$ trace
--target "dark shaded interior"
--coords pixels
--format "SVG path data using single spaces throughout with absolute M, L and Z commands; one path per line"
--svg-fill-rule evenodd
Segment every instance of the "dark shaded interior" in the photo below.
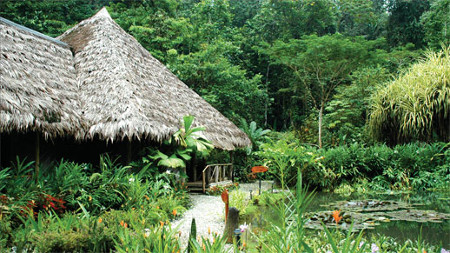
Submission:
M 45 140 L 40 134 L 39 139 L 40 164 L 44 166 L 49 164 L 53 161 L 57 161 L 63 159 L 80 163 L 85 163 L 98 164 L 100 155 L 106 153 L 113 157 L 119 157 L 119 161 L 124 164 L 128 163 L 128 159 L 137 159 L 140 152 L 146 145 L 156 145 L 148 141 L 143 142 L 135 141 L 129 142 L 127 140 L 111 143 L 105 141 L 95 140 L 91 141 L 77 142 L 72 139 L 62 138 L 51 139 Z M 23 134 L 22 133 L 0 133 L 1 144 L 0 146 L 1 152 L 0 163 L 1 167 L 7 167 L 11 166 L 11 162 L 15 162 L 17 157 L 22 160 L 35 161 L 37 136 L 35 132 Z
M 99 140 L 77 142 L 71 138 L 58 138 L 45 140 L 42 135 L 39 135 L 39 150 L 40 166 L 45 167 L 49 166 L 54 162 L 62 159 L 79 163 L 89 163 L 95 166 L 99 165 L 100 155 L 107 153 L 112 158 L 118 158 L 118 162 L 125 165 L 132 161 L 140 158 L 144 153 L 144 149 L 149 146 L 160 147 L 159 143 L 153 141 L 145 140 L 138 141 L 134 140 L 130 142 L 127 140 L 111 143 Z M 0 168 L 10 167 L 16 162 L 18 157 L 21 161 L 26 160 L 27 162 L 36 160 L 36 149 L 37 135 L 35 132 L 25 133 L 19 133 L 14 132 L 10 133 L 0 133 Z M 191 160 L 186 163 L 187 167 L 186 171 L 188 176 L 188 181 L 194 181 L 201 180 L 201 174 L 203 169 L 207 164 L 205 160 L 194 156 Z

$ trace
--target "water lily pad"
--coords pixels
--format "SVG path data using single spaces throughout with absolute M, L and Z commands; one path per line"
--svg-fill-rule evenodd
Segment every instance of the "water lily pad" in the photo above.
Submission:
M 412 209 L 408 210 L 401 210 L 393 212 L 389 212 L 385 214 L 390 217 L 391 217 L 391 220 L 402 220 L 406 221 L 425 222 L 441 223 L 443 220 L 450 219 L 450 214 L 440 213 L 430 210 L 421 210 Z
M 305 224 L 306 227 L 312 229 L 323 229 L 322 223 L 328 228 L 333 228 L 348 229 L 350 224 L 353 222 L 354 226 L 354 231 L 358 231 L 362 229 L 373 229 L 382 222 L 388 222 L 400 220 L 402 221 L 419 222 L 427 222 L 440 223 L 444 220 L 450 219 L 450 214 L 440 213 L 430 210 L 420 210 L 414 209 L 414 206 L 407 203 L 394 201 L 364 200 L 355 200 L 351 201 L 339 201 L 323 206 L 328 207 L 332 210 L 343 210 L 338 214 L 341 218 L 337 225 L 333 215 L 333 211 L 324 211 L 308 213 L 304 216 L 307 220 Z
M 321 205 L 331 209 L 339 209 L 358 212 L 363 212 L 384 211 L 389 211 L 401 209 L 406 209 L 413 208 L 413 206 L 409 204 L 404 202 L 390 201 L 389 200 L 385 201 L 369 199 L 370 200 L 362 200 L 340 201 L 334 202 L 327 205 Z

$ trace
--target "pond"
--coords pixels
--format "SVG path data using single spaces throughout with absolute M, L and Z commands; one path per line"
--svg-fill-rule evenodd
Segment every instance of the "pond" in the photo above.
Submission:
M 400 206 L 396 211 L 402 212 L 403 218 L 411 218 L 410 221 L 389 219 L 389 222 L 378 222 L 374 228 L 365 230 L 366 235 L 376 234 L 380 234 L 396 238 L 399 242 L 403 242 L 409 239 L 416 240 L 420 234 L 424 241 L 434 245 L 441 245 L 445 248 L 450 248 L 450 220 L 448 219 L 450 212 L 450 193 L 428 193 L 424 194 L 410 193 L 399 194 L 383 193 L 379 193 L 375 195 L 367 194 L 354 194 L 347 196 L 331 193 L 318 192 L 315 196 L 313 203 L 310 206 L 308 211 L 316 212 L 321 211 L 332 211 L 336 208 L 345 209 L 345 206 L 333 205 L 333 204 L 339 204 L 356 202 L 360 200 L 371 200 L 375 199 L 381 201 L 390 201 L 407 205 L 409 208 Z M 411 221 L 415 218 L 407 217 L 412 212 L 406 211 L 409 210 L 419 210 L 418 213 L 439 213 L 446 214 L 447 218 L 438 223 L 424 220 L 416 221 Z M 369 211 L 359 210 L 363 213 L 370 213 Z M 384 211 L 387 213 L 390 211 Z
M 419 194 L 415 193 L 393 194 L 389 193 L 367 194 L 354 194 L 346 196 L 333 193 L 317 192 L 308 210 L 308 219 L 310 220 L 308 226 L 312 229 L 316 228 L 321 229 L 321 223 L 324 219 L 326 224 L 330 227 L 336 226 L 331 218 L 331 211 L 341 209 L 345 220 L 347 216 L 347 222 L 354 221 L 361 224 L 359 228 L 364 228 L 364 233 L 368 236 L 380 234 L 395 238 L 399 243 L 403 243 L 407 240 L 418 240 L 419 234 L 424 242 L 437 246 L 441 246 L 447 249 L 450 249 L 450 193 L 433 193 Z M 256 226 L 260 225 L 264 226 L 267 222 L 260 220 L 265 218 L 260 213 L 267 215 L 271 213 L 269 210 L 262 210 L 252 217 L 248 217 L 246 220 Z M 346 226 L 345 221 L 338 224 L 341 226 Z M 269 216 L 266 220 L 272 220 Z M 358 230 L 358 225 L 354 227 Z

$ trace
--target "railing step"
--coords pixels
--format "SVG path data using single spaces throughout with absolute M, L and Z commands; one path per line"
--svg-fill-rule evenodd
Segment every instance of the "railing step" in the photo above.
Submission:
M 215 183 L 210 183 L 210 187 L 217 186 L 222 186 L 229 185 L 233 183 L 231 180 L 224 180 L 226 181 L 222 181 Z
M 189 187 L 188 190 L 190 192 L 203 192 L 203 188 L 201 187 Z
M 202 187 L 202 181 L 195 181 L 193 182 L 187 182 L 187 184 L 188 188 L 195 187 Z

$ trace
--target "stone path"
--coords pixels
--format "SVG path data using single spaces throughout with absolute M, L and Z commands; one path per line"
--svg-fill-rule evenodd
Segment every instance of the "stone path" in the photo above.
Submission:
M 222 234 L 225 226 L 224 219 L 224 213 L 225 205 L 219 196 L 212 196 L 200 194 L 190 194 L 192 207 L 183 214 L 183 216 L 171 223 L 173 229 L 175 229 L 181 232 L 180 239 L 180 243 L 183 248 L 187 247 L 187 244 L 191 226 L 192 218 L 196 218 L 197 236 L 212 238 L 213 233 L 217 233 Z
M 192 205 L 190 209 L 186 211 L 183 215 L 171 223 L 172 229 L 175 229 L 181 232 L 180 239 L 180 243 L 183 249 L 187 247 L 187 244 L 191 226 L 192 218 L 196 218 L 197 236 L 212 238 L 214 233 L 222 234 L 225 228 L 224 215 L 225 204 L 222 201 L 220 196 L 212 196 L 201 194 L 196 194 L 194 193 L 189 195 L 191 200 Z M 253 183 L 240 184 L 240 190 L 249 193 L 251 189 L 252 193 L 257 195 L 259 186 L 258 182 Z M 272 181 L 262 181 L 262 191 L 269 190 L 272 188 Z

